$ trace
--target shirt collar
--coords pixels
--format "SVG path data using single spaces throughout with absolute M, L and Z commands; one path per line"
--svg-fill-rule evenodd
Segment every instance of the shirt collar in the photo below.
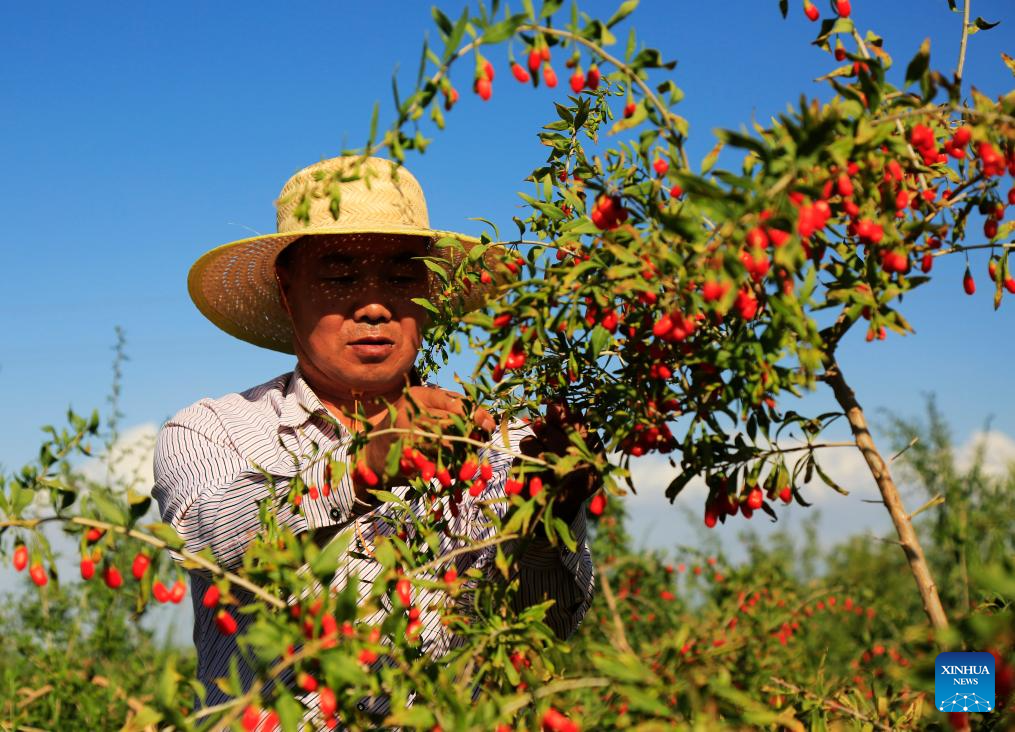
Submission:
M 327 414 L 327 410 L 306 382 L 298 365 L 297 365 L 291 375 L 285 389 L 279 422 L 281 427 L 295 428 L 304 425 L 314 414 L 321 413 Z

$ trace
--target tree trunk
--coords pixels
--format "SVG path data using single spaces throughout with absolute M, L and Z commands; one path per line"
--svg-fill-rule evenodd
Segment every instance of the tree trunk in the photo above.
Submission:
M 906 512 L 888 467 L 876 447 L 868 429 L 864 414 L 852 389 L 846 383 L 836 360 L 829 356 L 822 379 L 831 387 L 840 406 L 844 409 L 857 445 L 860 449 L 875 479 L 885 505 L 892 519 L 923 602 L 924 609 L 934 629 L 940 631 L 948 629 L 948 621 L 941 603 L 936 586 L 910 518 Z

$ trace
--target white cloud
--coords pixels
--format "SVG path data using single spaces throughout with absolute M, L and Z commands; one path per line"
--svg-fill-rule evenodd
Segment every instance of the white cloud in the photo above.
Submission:
M 852 446 L 822 448 L 816 452 L 818 462 L 826 473 L 850 494 L 844 497 L 824 484 L 816 473 L 809 484 L 796 486 L 812 509 L 796 505 L 784 506 L 779 501 L 775 507 L 781 521 L 772 525 L 763 517 L 757 517 L 749 524 L 738 517 L 715 529 L 724 546 L 735 555 L 739 554 L 733 543 L 738 528 L 749 528 L 764 533 L 798 521 L 814 511 L 819 511 L 818 531 L 823 541 L 830 544 L 856 534 L 888 535 L 893 532 L 887 512 L 880 503 L 880 495 L 873 477 L 860 451 Z M 666 456 L 654 454 L 631 460 L 632 479 L 638 494 L 623 497 L 629 516 L 629 530 L 640 547 L 670 548 L 676 541 L 674 537 L 691 537 L 693 530 L 700 526 L 707 489 L 702 478 L 695 477 L 672 505 L 665 496 L 665 489 L 680 470 L 669 465 Z M 1015 460 L 1015 440 L 1005 434 L 976 432 L 954 450 L 958 470 L 968 470 L 977 444 L 984 441 L 984 473 L 995 476 L 1005 475 Z M 916 509 L 927 497 L 915 487 L 902 484 L 902 470 L 894 470 L 893 474 L 906 500 L 907 510 Z M 804 444 L 801 440 L 785 439 L 778 443 L 783 448 Z M 806 453 L 802 451 L 789 461 L 790 467 Z M 883 456 L 888 461 L 892 456 L 882 443 Z M 842 441 L 824 436 L 819 442 Z M 694 520 L 688 524 L 687 511 Z
M 1005 477 L 1015 466 L 1015 440 L 1005 434 L 994 431 L 986 433 L 981 431 L 973 433 L 967 441 L 955 450 L 955 462 L 960 471 L 967 471 L 972 465 L 977 447 L 982 444 L 984 451 L 982 470 L 985 474 L 992 477 Z
M 867 465 L 858 449 L 854 447 L 829 447 L 816 450 L 817 461 L 828 475 L 851 494 L 856 493 L 868 498 L 872 492 L 876 495 L 876 487 Z M 674 459 L 678 467 L 672 467 L 664 455 L 652 454 L 630 461 L 632 480 L 639 495 L 630 497 L 633 506 L 650 506 L 654 509 L 670 503 L 665 497 L 665 490 L 680 470 L 678 457 Z M 809 485 L 798 485 L 808 503 L 818 503 L 826 501 L 830 495 L 839 496 L 832 489 L 826 486 L 815 473 Z M 703 477 L 697 476 L 681 492 L 679 500 L 687 499 L 698 505 L 708 493 Z M 787 439 L 779 442 L 779 446 L 784 449 L 806 444 L 800 439 Z M 807 452 L 788 453 L 787 462 L 790 470 Z M 759 447 L 767 443 L 759 441 Z
M 142 495 L 149 495 L 154 480 L 153 473 L 153 454 L 158 427 L 153 423 L 143 423 L 129 428 L 120 433 L 118 440 L 112 446 L 108 455 L 91 458 L 83 463 L 80 470 L 88 478 L 96 482 L 131 488 Z

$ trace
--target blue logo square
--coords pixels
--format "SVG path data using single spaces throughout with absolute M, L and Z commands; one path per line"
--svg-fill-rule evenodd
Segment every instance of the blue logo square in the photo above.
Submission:
M 984 652 L 942 652 L 937 657 L 935 663 L 935 707 L 942 712 L 992 712 L 995 707 L 995 659 L 992 654 Z

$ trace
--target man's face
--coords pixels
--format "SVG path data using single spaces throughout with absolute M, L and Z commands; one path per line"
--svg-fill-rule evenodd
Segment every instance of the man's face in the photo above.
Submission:
M 335 236 L 314 236 L 299 242 L 285 265 L 279 266 L 279 277 L 290 308 L 295 334 L 294 346 L 302 368 L 319 386 L 337 394 L 352 390 L 369 394 L 382 394 L 401 389 L 417 357 L 421 343 L 421 331 L 426 325 L 427 311 L 411 300 L 428 296 L 428 269 L 417 257 L 425 254 L 425 241 L 419 237 L 380 235 L 359 237 L 354 243 Z

